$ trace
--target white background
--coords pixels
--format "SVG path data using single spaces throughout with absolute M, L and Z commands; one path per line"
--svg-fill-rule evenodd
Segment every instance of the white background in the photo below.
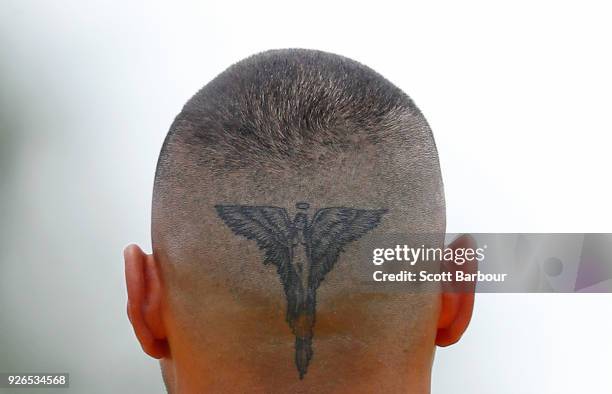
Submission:
M 269 48 L 300 47 L 321 49 L 351 57 L 379 71 L 411 96 L 431 123 L 438 145 L 446 188 L 449 232 L 611 232 L 610 95 L 612 91 L 611 8 L 606 1 L 518 1 L 404 2 L 400 5 L 386 2 L 226 2 L 222 5 L 202 2 L 53 1 L 2 1 L 0 13 L 0 371 L 70 371 L 72 392 L 164 392 L 156 363 L 141 352 L 126 318 L 121 249 L 131 241 L 149 248 L 150 198 L 155 163 L 164 135 L 181 106 L 193 93 L 234 61 Z M 433 393 L 609 393 L 612 386 L 612 330 L 611 295 L 478 295 L 472 325 L 460 344 L 437 352 L 433 378 Z

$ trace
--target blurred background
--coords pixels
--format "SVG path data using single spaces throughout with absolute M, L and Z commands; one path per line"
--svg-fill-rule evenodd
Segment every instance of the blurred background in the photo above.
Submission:
M 187 99 L 222 70 L 245 56 L 270 48 L 307 47 L 339 53 L 369 65 L 409 93 L 432 125 L 440 154 L 446 189 L 449 232 L 612 232 L 611 137 L 612 54 L 609 49 L 611 7 L 608 2 L 517 1 L 500 4 L 484 1 L 402 3 L 377 2 L 184 2 L 58 1 L 2 0 L 0 8 L 0 372 L 70 372 L 72 393 L 164 393 L 158 365 L 141 351 L 126 317 L 122 248 L 133 241 L 150 250 L 150 199 L 156 158 L 169 125 Z M 610 393 L 612 356 L 612 294 L 527 295 L 479 294 L 471 326 L 461 343 L 437 352 L 432 393 Z

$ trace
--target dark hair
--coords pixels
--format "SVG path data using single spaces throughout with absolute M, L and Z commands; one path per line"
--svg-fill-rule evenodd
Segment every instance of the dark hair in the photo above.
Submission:
M 174 145 L 190 152 L 193 159 L 215 171 L 248 168 L 262 164 L 286 167 L 299 167 L 314 161 L 320 161 L 339 152 L 354 149 L 364 143 L 377 143 L 382 139 L 403 140 L 411 127 L 429 130 L 425 120 L 410 98 L 398 88 L 373 70 L 351 59 L 321 51 L 300 49 L 269 50 L 247 58 L 231 66 L 199 91 L 189 100 L 172 124 L 159 158 L 158 171 L 164 166 Z

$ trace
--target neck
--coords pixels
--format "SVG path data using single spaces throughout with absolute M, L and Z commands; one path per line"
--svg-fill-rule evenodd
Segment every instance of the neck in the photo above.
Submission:
M 258 369 L 237 367 L 232 368 L 210 365 L 206 368 L 198 369 L 195 364 L 190 368 L 179 368 L 171 361 L 161 364 L 169 394 L 183 394 L 209 392 L 242 393 L 247 392 L 261 393 L 280 392 L 306 393 L 313 392 L 356 393 L 386 392 L 391 393 L 430 394 L 431 362 L 416 366 L 414 362 L 403 362 L 381 366 L 381 360 L 386 364 L 389 360 L 378 359 L 350 363 L 357 367 L 349 371 L 333 367 L 330 362 L 320 368 L 312 368 L 301 381 L 292 368 L 279 368 L 275 371 L 268 368 Z M 335 370 L 340 372 L 336 374 L 330 372 Z M 289 369 L 289 373 L 282 372 Z

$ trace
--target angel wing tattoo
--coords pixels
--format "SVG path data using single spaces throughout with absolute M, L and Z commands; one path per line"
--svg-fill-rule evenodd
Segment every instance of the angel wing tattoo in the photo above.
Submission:
M 271 206 L 215 205 L 218 215 L 234 233 L 255 241 L 264 255 L 264 265 L 274 264 L 285 292 L 287 303 L 286 320 L 295 337 L 295 363 L 301 380 L 304 376 L 313 355 L 312 343 L 315 321 L 316 291 L 328 272 L 330 272 L 346 245 L 358 239 L 379 224 L 387 209 L 359 209 L 343 207 L 334 207 L 319 209 L 310 220 L 307 211 L 310 204 L 302 202 L 296 204 L 298 212 L 292 221 L 284 208 Z

